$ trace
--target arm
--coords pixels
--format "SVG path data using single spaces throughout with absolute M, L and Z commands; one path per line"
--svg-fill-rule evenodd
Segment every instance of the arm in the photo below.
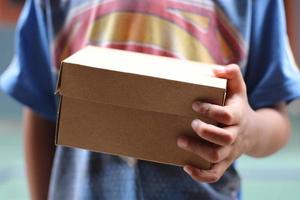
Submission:
M 247 155 L 254 157 L 262 157 L 267 156 L 275 152 L 280 149 L 283 145 L 287 143 L 290 135 L 290 126 L 288 117 L 287 106 L 283 103 L 282 103 L 272 108 L 264 108 L 260 109 L 255 112 L 254 122 L 259 122 L 252 127 L 256 129 L 251 132 L 257 136 L 253 136 L 257 138 L 252 146 L 251 150 L 247 152 Z
M 54 139 L 55 127 L 55 123 L 49 121 L 41 117 L 36 113 L 29 108 L 24 108 L 24 133 L 26 170 L 28 178 L 30 194 L 32 200 L 46 200 L 47 198 L 49 184 L 53 158 L 55 150 Z
M 201 170 L 189 165 L 184 166 L 184 170 L 196 180 L 207 182 L 216 182 L 223 175 L 226 170 L 240 155 L 245 154 L 257 157 L 263 157 L 272 154 L 278 150 L 288 141 L 290 128 L 289 127 L 288 117 L 285 104 L 281 103 L 273 107 L 264 108 L 254 111 L 250 106 L 248 102 L 246 88 L 244 81 L 238 66 L 234 65 L 230 65 L 215 70 L 216 76 L 228 79 L 227 91 L 228 93 L 225 105 L 224 107 L 207 103 L 199 102 L 195 102 L 192 107 L 197 112 L 201 115 L 206 116 L 219 123 L 222 127 L 207 124 L 196 118 L 192 123 L 192 127 L 197 135 L 209 143 L 200 143 L 194 139 L 183 136 L 178 139 L 178 146 L 186 150 L 194 153 L 213 163 L 211 170 Z

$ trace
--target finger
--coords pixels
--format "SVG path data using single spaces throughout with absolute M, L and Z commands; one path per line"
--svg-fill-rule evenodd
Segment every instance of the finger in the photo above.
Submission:
M 229 145 L 233 144 L 236 138 L 237 134 L 234 132 L 229 132 L 228 130 L 209 124 L 203 122 L 198 119 L 196 119 L 192 121 L 191 125 L 193 129 L 199 137 L 212 143 L 217 144 L 222 146 Z
M 187 151 L 191 152 L 208 161 L 212 163 L 216 163 L 220 162 L 228 157 L 231 151 L 232 146 L 224 146 L 224 147 L 206 143 L 202 143 L 194 138 L 191 138 L 183 136 L 178 138 L 177 143 L 179 147 Z
M 190 165 L 185 165 L 183 169 L 184 169 L 184 171 L 190 175 L 194 180 L 207 183 L 213 183 L 218 181 L 223 175 L 229 166 L 230 164 L 231 163 L 227 160 L 224 161 L 213 165 L 213 167 L 209 170 L 202 170 L 197 168 Z
M 233 94 L 236 93 L 244 92 L 245 93 L 246 88 L 242 74 L 239 67 L 235 64 L 231 64 L 224 67 L 219 67 L 214 69 L 214 72 L 217 77 L 222 78 L 228 79 L 227 88 L 228 86 L 228 91 Z
M 197 101 L 192 104 L 192 106 L 193 110 L 201 115 L 209 118 L 216 122 L 226 125 L 233 125 L 238 123 L 239 118 L 238 114 L 233 111 L 233 109 L 229 109 L 229 106 L 225 106 L 225 107 L 208 103 L 206 103 Z

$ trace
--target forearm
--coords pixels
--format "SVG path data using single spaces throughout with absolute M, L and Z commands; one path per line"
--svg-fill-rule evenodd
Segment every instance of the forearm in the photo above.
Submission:
M 253 135 L 252 139 L 253 143 L 250 149 L 247 153 L 247 155 L 255 157 L 262 157 L 267 156 L 279 150 L 282 146 L 286 144 L 289 138 L 290 132 L 290 126 L 286 107 L 283 103 L 274 108 L 266 108 L 260 109 L 254 112 L 254 116 L 251 123 L 252 128 L 248 129 L 251 131 L 248 135 Z
M 41 117 L 37 114 L 28 108 L 24 108 L 24 139 L 26 170 L 28 178 L 30 192 L 32 200 L 46 200 L 47 198 L 49 183 L 55 149 L 54 142 L 54 138 L 55 124 Z

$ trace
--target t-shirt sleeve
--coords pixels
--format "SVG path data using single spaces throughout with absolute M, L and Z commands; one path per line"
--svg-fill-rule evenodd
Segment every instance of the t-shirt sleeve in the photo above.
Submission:
M 279 0 L 265 1 L 255 0 L 257 1 L 253 1 L 252 14 L 252 21 L 249 57 L 245 72 L 245 81 L 247 86 L 249 101 L 250 105 L 255 109 L 267 106 L 272 106 L 280 102 L 289 102 L 300 97 L 300 75 L 291 53 L 286 31 L 285 13 L 284 12 L 283 2 Z
M 49 41 L 47 36 L 46 19 L 42 8 L 39 1 L 28 0 L 25 4 L 17 25 L 15 44 L 15 54 L 13 60 L 4 73 L 0 76 L 0 88 L 15 99 L 51 121 L 55 121 L 56 111 L 56 107 L 54 91 L 55 76 L 51 69 Z

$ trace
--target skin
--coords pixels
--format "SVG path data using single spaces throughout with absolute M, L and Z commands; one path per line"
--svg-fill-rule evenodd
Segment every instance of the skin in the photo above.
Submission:
M 207 160 L 214 164 L 210 170 L 202 170 L 190 165 L 186 165 L 183 169 L 195 180 L 203 182 L 210 183 L 218 181 L 231 164 L 240 156 L 244 154 L 254 157 L 265 157 L 277 151 L 288 141 L 290 133 L 290 126 L 288 118 L 286 105 L 283 102 L 273 107 L 259 109 L 254 111 L 250 106 L 248 102 L 246 88 L 240 69 L 237 65 L 230 65 L 218 68 L 213 71 L 217 77 L 228 79 L 227 89 L 228 93 L 225 105 L 225 107 L 202 102 L 194 102 L 191 109 L 203 116 L 207 116 L 219 124 L 221 126 L 216 126 L 204 123 L 198 119 L 193 120 L 191 125 L 197 136 L 207 141 L 207 144 L 200 143 L 196 140 L 183 135 L 178 138 L 177 142 L 179 147 L 183 149 L 191 152 Z
M 54 140 L 55 132 L 55 123 L 49 121 L 45 119 L 30 109 L 25 107 L 24 112 L 24 141 L 25 159 L 26 171 L 28 179 L 30 195 L 32 200 L 46 200 L 47 198 L 51 172 L 53 159 L 55 150 Z
M 263 157 L 272 154 L 281 148 L 287 141 L 289 137 L 289 122 L 285 104 L 281 103 L 274 107 L 259 109 L 255 111 L 251 109 L 248 102 L 245 84 L 238 66 L 231 65 L 214 70 L 215 76 L 228 79 L 228 93 L 225 107 L 223 107 L 202 102 L 194 102 L 192 108 L 198 113 L 209 117 L 220 124 L 222 128 L 204 123 L 197 118 L 191 123 L 196 135 L 210 142 L 201 145 L 194 140 L 185 136 L 178 137 L 178 146 L 199 156 L 213 163 L 213 167 L 209 170 L 203 170 L 187 165 L 182 168 L 194 179 L 198 181 L 210 183 L 218 181 L 222 176 L 226 170 L 240 155 L 245 154 L 255 157 Z M 29 108 L 25 108 L 24 115 L 25 147 L 26 166 L 31 196 L 31 200 L 40 200 L 47 199 L 48 190 L 51 171 L 55 148 L 54 143 L 55 124 L 43 118 Z

